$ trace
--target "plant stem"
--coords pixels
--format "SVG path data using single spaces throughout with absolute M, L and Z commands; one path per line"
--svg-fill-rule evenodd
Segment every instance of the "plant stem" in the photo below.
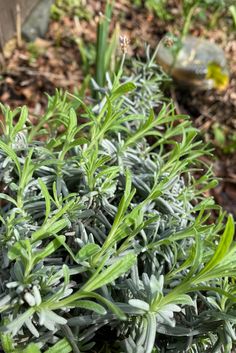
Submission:
M 183 30 L 181 34 L 181 42 L 183 38 L 188 34 L 191 23 L 192 17 L 195 10 L 197 8 L 198 2 L 192 6 L 189 11 L 186 17 L 185 18 Z

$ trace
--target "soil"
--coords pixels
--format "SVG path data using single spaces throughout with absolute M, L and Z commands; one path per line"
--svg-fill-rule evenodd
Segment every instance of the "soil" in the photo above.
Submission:
M 81 87 L 87 67 L 91 65 L 91 73 L 93 73 L 93 56 L 97 24 L 100 13 L 104 11 L 104 1 L 87 0 L 86 5 L 86 10 L 88 17 L 78 19 L 78 17 L 66 14 L 59 20 L 51 20 L 48 31 L 44 39 L 39 38 L 32 44 L 24 43 L 19 49 L 15 40 L 10 41 L 5 48 L 0 77 L 0 101 L 11 106 L 12 108 L 26 104 L 29 108 L 32 116 L 40 116 L 43 112 L 47 103 L 45 92 L 52 95 L 57 87 L 72 92 Z M 195 126 L 201 130 L 204 140 L 215 147 L 213 166 L 215 175 L 220 178 L 219 186 L 211 191 L 217 202 L 236 217 L 236 142 L 232 143 L 233 139 L 236 135 L 236 33 L 229 25 L 229 19 L 227 14 L 219 20 L 218 25 L 208 29 L 206 25 L 211 15 L 206 13 L 205 23 L 194 21 L 191 30 L 191 34 L 208 38 L 222 46 L 228 59 L 229 69 L 231 74 L 228 88 L 224 91 L 214 91 L 198 92 L 189 90 L 185 91 L 177 86 L 173 85 L 169 94 L 175 102 L 178 112 L 190 115 Z M 114 31 L 115 25 L 119 22 L 121 33 L 127 35 L 130 39 L 129 56 L 143 56 L 145 42 L 154 48 L 165 33 L 178 35 L 184 23 L 179 1 L 172 0 L 168 1 L 169 11 L 173 18 L 167 21 L 159 20 L 149 11 L 143 7 L 133 5 L 131 0 L 117 0 L 114 7 L 110 33 Z M 216 138 L 214 131 L 216 125 L 223 134 L 224 144 Z M 81 45 L 86 51 L 86 63 L 81 54 Z

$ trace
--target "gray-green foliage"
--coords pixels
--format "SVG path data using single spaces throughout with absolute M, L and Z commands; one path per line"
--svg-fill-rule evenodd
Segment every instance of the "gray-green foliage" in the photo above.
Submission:
M 234 340 L 235 304 L 236 247 L 233 238 L 234 228 L 233 219 L 229 217 L 223 236 L 223 214 L 215 224 L 208 221 L 210 210 L 215 207 L 212 199 L 202 197 L 202 192 L 214 186 L 210 171 L 196 181 L 189 172 L 198 166 L 198 158 L 205 152 L 196 132 L 186 118 L 176 116 L 172 104 L 163 104 L 156 115 L 152 110 L 146 117 L 138 103 L 128 105 L 127 94 L 131 91 L 130 99 L 135 96 L 135 85 L 131 82 L 119 83 L 120 72 L 101 103 L 95 110 L 75 97 L 57 92 L 54 97 L 49 97 L 48 110 L 34 127 L 28 119 L 26 107 L 12 112 L 8 108 L 2 107 L 5 118 L 0 146 L 1 213 L 0 217 L 1 267 L 0 301 L 2 350 L 6 353 L 19 352 L 29 353 L 84 352 L 150 353 L 159 352 L 230 352 Z M 74 107 L 75 99 L 84 111 L 78 122 Z M 64 126 L 64 132 L 57 133 L 60 126 Z M 12 124 L 17 115 L 18 123 Z
M 137 116 L 138 114 L 143 115 L 148 116 L 151 110 L 161 108 L 162 104 L 166 100 L 163 93 L 166 87 L 171 82 L 171 78 L 155 63 L 158 46 L 152 55 L 150 51 L 150 46 L 146 46 L 146 60 L 143 61 L 132 59 L 128 77 L 125 73 L 121 78 L 122 82 L 131 82 L 135 84 L 135 90 L 131 91 L 128 96 L 123 96 L 122 108 L 127 110 Z M 104 93 L 111 93 L 113 86 L 113 82 L 108 72 L 106 75 L 107 87 L 105 88 L 100 86 L 97 81 L 92 80 L 93 89 L 101 94 L 101 99 L 104 95 Z M 98 105 L 92 110 L 97 111 L 101 108 L 105 101 L 105 96 Z M 133 123 L 136 127 L 139 122 L 136 118 Z
M 146 51 L 146 60 L 142 62 L 143 61 L 137 60 L 132 60 L 131 74 L 129 74 L 129 77 L 123 77 L 123 80 L 134 82 L 136 89 L 130 93 L 128 97 L 124 97 L 124 101 L 123 105 L 127 108 L 134 113 L 140 112 L 145 115 L 149 115 L 150 109 L 155 109 L 161 106 L 164 100 L 165 100 L 163 92 L 165 85 L 169 84 L 171 80 L 161 69 L 156 63 L 156 51 L 151 55 L 149 46 L 147 46 Z

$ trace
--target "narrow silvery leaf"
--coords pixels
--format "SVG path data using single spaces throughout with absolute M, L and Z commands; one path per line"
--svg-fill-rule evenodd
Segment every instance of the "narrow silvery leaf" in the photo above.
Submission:
M 24 296 L 24 300 L 30 305 L 28 306 L 35 306 L 36 303 L 35 298 L 31 293 L 27 292 L 26 292 Z
M 41 295 L 39 290 L 37 286 L 35 284 L 33 287 L 33 292 L 35 300 L 35 304 L 38 305 L 40 305 L 42 301 Z
M 211 297 L 207 297 L 206 300 L 215 308 L 220 311 L 221 311 L 220 304 L 219 306 L 215 299 Z
M 139 309 L 141 309 L 145 311 L 149 311 L 150 307 L 148 303 L 144 302 L 143 300 L 135 299 L 130 299 L 129 302 L 130 305 Z
M 157 322 L 160 323 L 166 324 L 172 327 L 175 327 L 176 323 L 174 316 L 174 315 L 173 311 L 163 310 L 159 310 L 157 314 Z
M 39 318 L 39 324 L 42 326 L 44 323 L 46 319 L 45 315 L 45 311 L 42 309 L 39 311 L 37 311 L 37 314 Z
M 0 299 L 0 308 L 4 306 L 5 305 L 10 302 L 11 298 L 11 297 L 9 294 L 5 296 Z
M 18 286 L 20 284 L 18 282 L 14 281 L 12 282 L 8 282 L 6 285 L 7 288 L 14 288 Z
M 143 346 L 145 343 L 145 341 L 147 333 L 147 327 L 148 329 L 146 322 L 147 321 L 142 320 L 139 330 L 140 334 L 137 340 L 136 341 L 137 346 L 140 347 L 138 346 Z
M 128 337 L 124 342 L 125 350 L 126 348 L 127 353 L 134 353 L 137 349 L 137 347 L 133 339 L 131 338 L 133 337 Z
M 55 323 L 63 325 L 67 323 L 67 320 L 61 316 L 57 315 L 56 313 L 52 311 L 47 309 L 46 311 L 45 309 L 45 314 L 47 318 L 48 319 L 52 321 L 52 322 L 54 321 Z
M 25 323 L 27 327 L 30 331 L 35 337 L 39 337 L 39 333 L 38 331 L 33 324 L 31 318 L 28 318 L 25 322 Z
M 39 319 L 39 323 L 41 326 L 45 326 L 49 331 L 54 331 L 55 329 L 55 321 L 51 319 L 48 315 L 48 310 L 41 309 L 40 312 L 37 312 L 38 315 L 40 320 Z
M 16 261 L 13 268 L 14 272 L 14 274 L 16 278 L 19 282 L 22 282 L 24 275 L 22 265 L 20 261 Z
M 46 328 L 50 331 L 55 331 L 55 322 L 50 320 L 47 318 L 47 320 L 43 322 L 43 326 L 45 326 L 45 328 Z
M 60 295 L 60 299 L 68 297 L 69 295 L 73 293 L 73 289 L 71 288 L 68 288 L 64 289 L 64 290 Z
M 154 345 L 156 334 L 156 318 L 154 313 L 148 313 L 146 317 L 147 319 L 147 331 L 146 335 L 145 348 L 146 348 L 145 353 L 152 353 L 153 347 L 154 349 Z
M 32 307 L 25 312 L 24 313 L 19 315 L 18 317 L 8 324 L 7 323 L 6 330 L 8 331 L 12 331 L 14 335 L 19 331 L 23 324 L 24 326 L 25 321 L 33 315 L 34 311 L 34 310 Z
M 232 324 L 228 321 L 225 322 L 226 328 L 226 330 L 228 334 L 232 339 L 234 342 L 236 339 L 236 337 L 234 325 Z
M 151 275 L 150 281 L 150 285 L 151 291 L 153 295 L 157 293 L 162 293 L 163 289 L 164 281 L 164 276 L 162 275 L 160 275 L 158 279 L 153 275 Z

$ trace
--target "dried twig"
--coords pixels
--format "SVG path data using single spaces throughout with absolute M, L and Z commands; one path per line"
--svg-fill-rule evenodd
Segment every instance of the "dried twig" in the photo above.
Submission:
M 17 46 L 20 47 L 22 46 L 22 42 L 21 27 L 22 22 L 21 19 L 21 8 L 19 3 L 17 3 L 16 6 L 16 34 L 17 42 Z

